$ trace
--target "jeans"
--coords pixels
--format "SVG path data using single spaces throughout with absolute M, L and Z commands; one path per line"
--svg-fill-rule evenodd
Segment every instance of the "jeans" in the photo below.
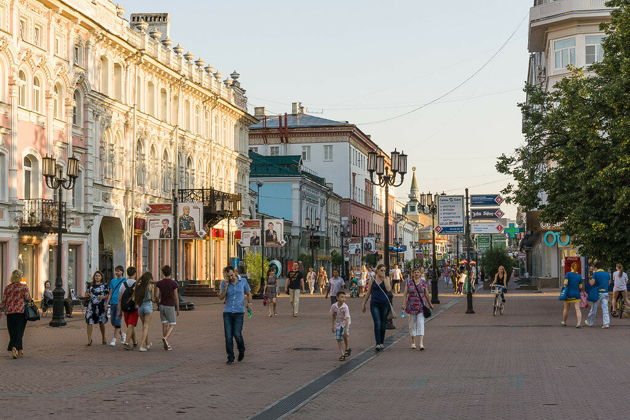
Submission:
M 233 340 L 236 340 L 238 350 L 240 354 L 244 353 L 245 349 L 244 341 L 242 335 L 242 330 L 244 318 L 244 313 L 234 313 L 224 312 L 223 317 L 227 356 L 229 361 L 234 361 Z
M 299 309 L 300 289 L 289 289 L 289 299 L 293 307 L 293 315 L 297 315 L 299 311 Z
M 22 341 L 27 322 L 25 315 L 22 313 L 15 313 L 6 315 L 7 323 L 7 329 L 9 333 L 9 341 L 7 351 L 11 351 L 14 346 L 18 350 L 23 350 Z
M 587 319 L 589 324 L 593 325 L 596 317 L 599 305 L 601 304 L 602 308 L 603 316 L 603 325 L 610 325 L 610 319 L 608 305 L 608 298 L 609 300 L 608 292 L 599 293 L 599 297 L 597 301 L 592 303 L 592 306 L 589 312 Z
M 370 310 L 372 317 L 374 325 L 374 333 L 376 345 L 384 344 L 385 334 L 385 330 L 387 318 L 386 319 L 389 309 L 389 305 L 387 302 L 381 303 L 374 303 L 374 302 L 370 304 Z

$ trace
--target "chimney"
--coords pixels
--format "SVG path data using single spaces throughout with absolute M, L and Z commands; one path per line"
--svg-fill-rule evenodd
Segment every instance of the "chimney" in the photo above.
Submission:
M 304 107 L 303 107 L 301 102 L 293 102 L 292 105 L 292 114 L 296 115 L 299 114 L 303 114 L 304 112 Z
M 265 116 L 265 107 L 261 107 L 263 106 L 259 107 L 255 107 L 254 110 L 254 117 L 260 120 L 261 119 Z

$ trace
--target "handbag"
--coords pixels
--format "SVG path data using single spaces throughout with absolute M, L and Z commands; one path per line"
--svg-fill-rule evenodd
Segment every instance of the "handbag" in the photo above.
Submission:
M 560 294 L 558 298 L 558 300 L 563 301 L 567 300 L 568 296 L 568 287 L 566 286 L 564 287 L 563 287 Z
M 426 300 L 426 295 L 420 293 L 416 283 L 412 280 L 411 280 L 416 290 L 421 301 L 423 314 L 424 318 L 430 318 L 432 315 L 431 308 L 430 310 L 429 306 L 424 303 L 424 300 Z
M 25 302 L 24 314 L 27 321 L 36 321 L 40 320 L 40 316 L 39 311 L 37 307 L 32 300 L 29 302 Z
M 582 291 L 580 294 L 580 308 L 587 308 L 590 306 L 587 301 L 587 296 L 588 296 L 586 292 Z

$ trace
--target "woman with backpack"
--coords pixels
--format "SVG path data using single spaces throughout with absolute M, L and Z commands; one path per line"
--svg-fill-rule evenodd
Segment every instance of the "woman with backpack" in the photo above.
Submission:
M 107 342 L 105 336 L 105 325 L 108 321 L 107 310 L 105 304 L 109 294 L 109 289 L 103 284 L 103 275 L 100 271 L 96 271 L 93 275 L 91 284 L 86 294 L 87 304 L 85 316 L 87 327 L 88 346 L 92 346 L 92 334 L 94 325 L 98 323 L 102 337 L 102 344 L 106 346 Z
M 140 319 L 142 322 L 142 337 L 140 343 L 139 351 L 144 352 L 148 351 L 151 347 L 152 343 L 149 342 L 149 324 L 152 312 L 153 312 L 153 295 L 154 289 L 152 272 L 145 272 L 136 282 L 133 299 L 138 308 L 138 312 Z
M 118 306 L 118 318 L 123 317 L 127 328 L 124 335 L 123 347 L 127 350 L 137 347 L 138 344 L 135 331 L 139 318 L 138 309 L 133 299 L 136 281 L 135 279 L 137 271 L 135 267 L 131 266 L 127 268 L 127 278 L 120 287 L 120 296 Z

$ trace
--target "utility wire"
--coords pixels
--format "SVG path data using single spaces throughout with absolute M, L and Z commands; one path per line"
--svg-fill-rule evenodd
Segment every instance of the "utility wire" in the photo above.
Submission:
M 460 83 L 443 94 L 426 103 L 406 112 L 387 118 L 379 120 L 358 123 L 355 125 L 364 125 L 377 124 L 397 119 L 416 112 L 434 103 L 447 96 L 461 87 L 476 76 L 479 73 L 498 55 L 515 35 L 522 24 L 530 13 L 527 13 L 522 19 L 514 30 L 494 54 L 474 72 Z

